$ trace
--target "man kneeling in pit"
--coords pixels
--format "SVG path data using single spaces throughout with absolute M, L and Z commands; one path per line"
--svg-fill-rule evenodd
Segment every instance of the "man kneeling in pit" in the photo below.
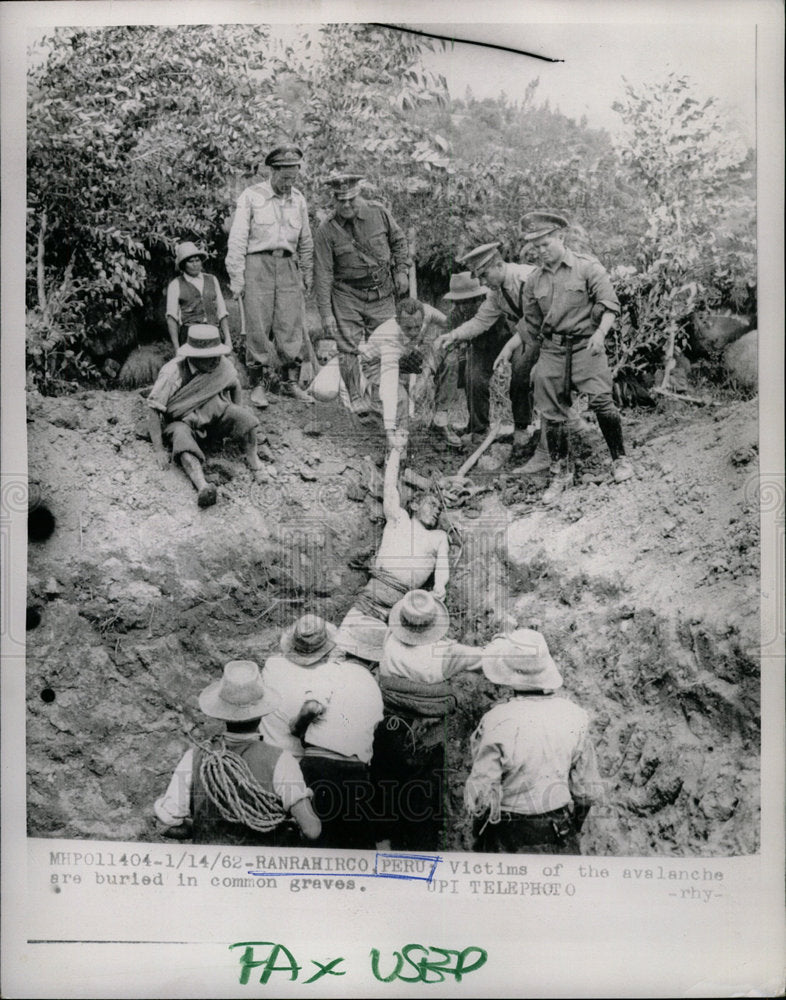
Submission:
M 268 475 L 258 455 L 258 418 L 251 409 L 240 405 L 240 386 L 234 366 L 225 357 L 232 349 L 222 341 L 218 327 L 206 324 L 194 324 L 189 327 L 186 341 L 179 349 L 176 357 L 163 365 L 147 400 L 150 409 L 148 424 L 151 440 L 158 453 L 161 468 L 167 468 L 171 456 L 184 470 L 198 492 L 199 507 L 210 507 L 217 499 L 216 487 L 206 481 L 203 469 L 205 456 L 196 440 L 204 440 L 209 433 L 222 437 L 231 436 L 241 439 L 246 460 L 258 480 L 267 481 Z

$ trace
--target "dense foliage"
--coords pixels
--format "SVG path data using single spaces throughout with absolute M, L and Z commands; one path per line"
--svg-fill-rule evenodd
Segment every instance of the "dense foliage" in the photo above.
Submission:
M 422 55 L 430 43 L 402 32 L 364 24 L 341 24 L 306 30 L 296 45 L 273 42 L 266 26 L 242 25 L 60 29 L 37 48 L 29 75 L 28 144 L 28 363 L 33 379 L 47 391 L 92 372 L 95 357 L 127 352 L 141 333 L 155 337 L 164 286 L 173 273 L 172 248 L 181 239 L 197 240 L 213 257 L 209 269 L 222 277 L 227 225 L 238 192 L 258 174 L 265 154 L 280 139 L 295 139 L 307 153 L 301 183 L 317 225 L 329 205 L 323 178 L 337 167 L 363 171 L 372 195 L 388 202 L 403 225 L 415 232 L 420 291 L 435 298 L 443 292 L 456 257 L 479 241 L 500 240 L 508 258 L 519 258 L 519 219 L 527 209 L 546 206 L 571 216 L 573 245 L 595 252 L 613 272 L 627 309 L 611 349 L 617 371 L 651 369 L 667 346 L 680 341 L 693 310 L 721 306 L 755 308 L 752 179 L 748 155 L 728 142 L 714 101 L 698 106 L 685 79 L 673 78 L 640 94 L 629 87 L 618 110 L 630 132 L 625 144 L 614 148 L 608 135 L 536 102 L 537 80 L 531 83 L 523 101 L 462 99 L 451 102 L 444 80 L 425 70 Z

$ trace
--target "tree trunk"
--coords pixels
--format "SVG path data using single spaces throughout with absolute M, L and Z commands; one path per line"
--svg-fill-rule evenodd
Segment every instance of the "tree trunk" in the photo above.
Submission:
M 43 316 L 47 306 L 44 275 L 44 243 L 47 224 L 47 215 L 45 210 L 42 214 L 38 237 L 37 254 L 37 268 L 36 272 L 38 304 L 40 312 Z

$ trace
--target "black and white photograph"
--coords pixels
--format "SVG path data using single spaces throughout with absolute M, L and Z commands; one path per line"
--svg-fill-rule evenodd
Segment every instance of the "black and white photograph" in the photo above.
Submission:
M 671 23 L 668 5 L 633 4 L 641 18 L 590 5 L 585 23 L 541 3 L 537 19 L 428 20 L 428 9 L 407 8 L 383 23 L 261 4 L 233 19 L 215 3 L 203 19 L 163 4 L 84 19 L 74 3 L 24 25 L 24 176 L 18 180 L 17 289 L 24 331 L 3 320 L 4 368 L 11 336 L 23 361 L 19 384 L 4 376 L 3 419 L 17 406 L 27 462 L 3 448 L 4 560 L 6 507 L 27 524 L 21 635 L 3 608 L 22 697 L 17 751 L 25 785 L 22 831 L 64 895 L 75 872 L 115 897 L 138 885 L 203 891 L 216 860 L 217 890 L 268 883 L 278 896 L 325 905 L 319 877 L 349 878 L 353 891 L 329 892 L 329 911 L 382 886 L 335 859 L 370 858 L 374 874 L 390 871 L 404 937 L 409 908 L 514 904 L 497 895 L 570 895 L 611 874 L 617 891 L 636 890 L 637 921 L 646 922 L 645 886 L 675 900 L 722 901 L 723 865 L 755 862 L 767 840 L 766 759 L 762 691 L 781 692 L 783 626 L 761 558 L 782 584 L 784 474 L 765 438 L 782 434 L 781 358 L 783 328 L 762 287 L 762 233 L 782 206 L 782 184 L 762 205 L 760 140 L 768 109 L 760 88 L 762 31 L 777 33 L 783 10 L 761 5 L 771 24 L 743 13 Z M 491 968 L 478 917 L 468 915 L 463 988 L 536 996 L 543 980 Z M 743 975 L 726 955 L 706 995 L 775 989 L 783 936 L 776 928 L 768 963 Z M 220 995 L 242 995 L 275 969 L 251 950 L 252 940 Z M 597 973 L 578 995 L 629 995 L 645 980 Z M 307 996 L 306 970 L 269 986 Z M 375 956 L 370 986 L 382 995 L 389 959 Z M 185 978 L 160 996 L 211 996 Z M 123 995 L 117 982 L 101 995 L 79 980 L 63 996 Z M 359 981 L 328 980 L 313 987 L 359 995 Z M 479 870 L 513 881 L 449 883 Z M 436 966 L 408 957 L 424 984 Z M 649 990 L 672 989 L 677 967 Z M 763 394 L 776 405 L 763 423 Z

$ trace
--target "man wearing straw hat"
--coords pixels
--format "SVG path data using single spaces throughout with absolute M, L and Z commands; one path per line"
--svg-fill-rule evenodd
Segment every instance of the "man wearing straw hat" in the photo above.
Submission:
M 154 804 L 155 815 L 170 835 L 190 835 L 195 843 L 259 844 L 286 845 L 295 842 L 285 826 L 289 818 L 293 819 L 303 837 L 313 841 L 320 835 L 321 825 L 311 805 L 311 793 L 306 784 L 299 763 L 286 751 L 267 745 L 256 730 L 266 708 L 265 693 L 258 665 L 252 661 L 231 661 L 224 666 L 221 679 L 210 684 L 200 692 L 199 705 L 204 715 L 225 722 L 225 733 L 210 744 L 187 750 L 177 767 L 166 791 Z
M 386 463 L 383 487 L 383 510 L 386 520 L 380 545 L 367 584 L 341 622 L 335 641 L 339 649 L 370 664 L 379 662 L 391 608 L 410 590 L 422 588 L 432 574 L 434 578 L 433 591 L 435 597 L 443 600 L 449 579 L 448 540 L 446 533 L 438 527 L 441 509 L 439 499 L 432 494 L 424 494 L 415 502 L 411 515 L 402 507 L 398 486 L 400 459 L 400 444 L 395 441 Z
M 175 260 L 180 274 L 168 285 L 166 299 L 166 316 L 169 333 L 175 352 L 186 339 L 188 327 L 193 324 L 207 324 L 220 327 L 223 342 L 231 347 L 231 341 L 226 306 L 217 278 L 203 271 L 203 262 L 208 256 L 192 242 L 183 242 L 176 247 Z
M 505 261 L 500 252 L 500 242 L 479 246 L 458 260 L 488 289 L 487 295 L 474 316 L 451 331 L 437 338 L 436 349 L 445 349 L 457 343 L 470 342 L 466 376 L 469 422 L 466 444 L 471 448 L 476 448 L 489 429 L 490 383 L 494 360 L 523 315 L 523 287 L 533 268 L 526 264 L 516 264 Z M 537 358 L 539 346 L 536 340 L 528 337 L 526 344 L 519 343 L 519 349 L 511 354 L 511 376 L 509 390 L 514 422 L 514 438 L 511 460 L 520 460 L 528 439 L 527 429 L 532 419 L 529 391 L 530 372 Z
M 379 667 L 379 683 L 383 699 L 385 715 L 375 734 L 371 779 L 378 790 L 379 836 L 382 842 L 397 850 L 436 850 L 446 847 L 440 840 L 444 819 L 446 719 L 457 708 L 457 698 L 449 682 L 460 672 L 480 670 L 483 650 L 446 638 L 449 626 L 449 615 L 445 604 L 427 590 L 412 590 L 392 608 Z
M 386 207 L 379 202 L 366 200 L 360 196 L 362 175 L 341 173 L 330 177 L 328 182 L 333 191 L 334 211 L 320 226 L 315 236 L 315 291 L 325 337 L 335 341 L 339 351 L 340 372 L 354 412 L 362 416 L 369 411 L 361 390 L 358 350 L 365 338 L 383 322 L 395 316 L 395 296 L 405 296 L 408 290 L 409 257 L 406 237 Z
M 465 787 L 465 805 L 475 818 L 475 850 L 483 852 L 581 854 L 579 839 L 581 828 L 593 802 L 601 797 L 603 791 L 591 738 L 587 713 L 573 702 L 554 694 L 564 683 L 541 634 L 525 627 L 495 638 L 483 652 L 482 669 L 488 681 L 514 689 L 513 699 L 497 705 L 484 715 L 471 740 L 472 768 Z
M 251 403 L 262 408 L 269 404 L 262 383 L 280 368 L 282 393 L 312 404 L 314 399 L 298 386 L 297 379 L 301 361 L 312 360 L 312 351 L 305 330 L 305 294 L 310 292 L 313 275 L 313 242 L 305 197 L 294 185 L 303 157 L 302 150 L 291 144 L 283 144 L 273 149 L 263 161 L 270 169 L 270 179 L 247 187 L 239 197 L 227 244 L 226 268 L 235 297 L 240 299 L 246 322 L 246 364 L 253 387 Z
M 317 667 L 328 661 L 335 647 L 336 627 L 315 614 L 308 614 L 301 617 L 283 631 L 280 641 L 280 652 L 266 658 L 262 673 L 269 709 L 261 720 L 260 731 L 266 742 L 286 750 L 298 759 L 303 756 L 304 748 L 298 737 L 293 734 L 292 726 L 309 692 L 313 691 L 317 678 Z
M 258 453 L 257 429 L 259 422 L 252 410 L 240 405 L 240 388 L 235 368 L 226 358 L 232 348 L 222 342 L 218 328 L 207 324 L 194 324 L 189 327 L 186 341 L 178 350 L 176 357 L 164 364 L 147 399 L 149 408 L 148 427 L 152 443 L 158 454 L 161 468 L 167 468 L 171 456 L 185 471 L 198 493 L 199 507 L 210 507 L 217 499 L 216 487 L 206 481 L 203 468 L 205 456 L 199 444 L 210 434 L 219 437 L 235 437 L 242 442 L 246 461 L 259 480 L 266 474 Z
M 555 503 L 574 478 L 570 467 L 568 429 L 571 388 L 587 395 L 589 409 L 594 412 L 611 456 L 615 482 L 622 483 L 635 474 L 625 452 L 620 414 L 613 401 L 612 378 L 603 343 L 621 308 L 607 272 L 596 258 L 572 251 L 566 247 L 564 237 L 568 222 L 563 216 L 538 210 L 522 217 L 523 239 L 538 253 L 541 263 L 527 282 L 524 292 L 524 320 L 517 333 L 505 346 L 499 357 L 512 356 L 534 338 L 542 338 L 539 360 L 533 375 L 536 406 L 544 420 L 552 477 L 543 499 L 546 504 Z

